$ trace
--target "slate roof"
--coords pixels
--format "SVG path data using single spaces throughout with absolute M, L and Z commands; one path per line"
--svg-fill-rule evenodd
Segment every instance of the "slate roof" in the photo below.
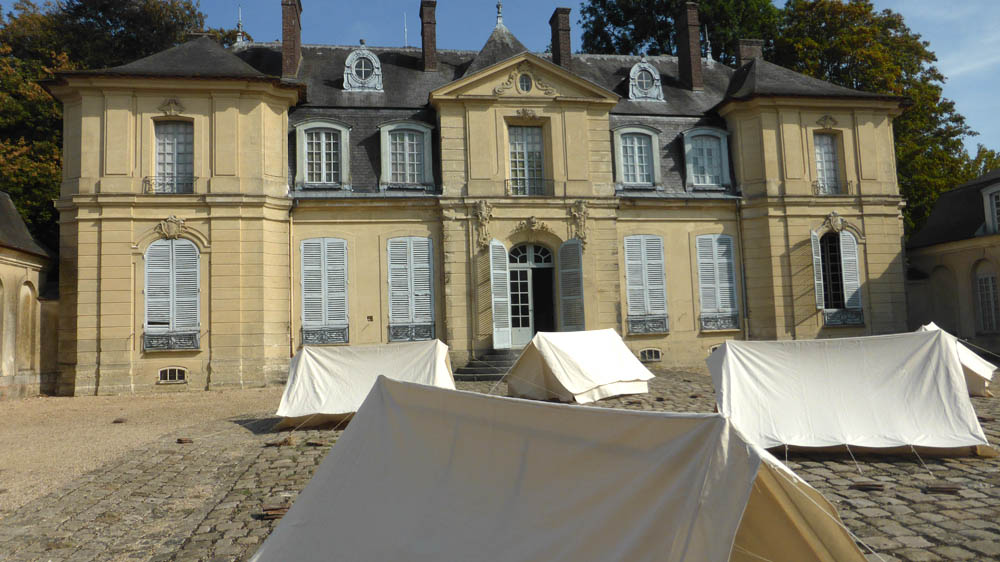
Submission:
M 1000 168 L 944 193 L 941 193 L 925 225 L 908 240 L 907 247 L 913 249 L 944 243 L 974 238 L 977 232 L 985 225 L 986 219 L 982 189 L 992 184 L 1000 182 Z
M 50 252 L 34 240 L 13 202 L 7 193 L 0 191 L 0 246 L 9 248 L 44 257 L 50 257 Z
M 483 47 L 463 72 L 463 76 L 469 76 L 483 69 L 527 51 L 527 49 L 502 23 L 498 23 Z
M 854 90 L 817 79 L 760 59 L 753 59 L 738 69 L 734 74 L 726 94 L 726 100 L 743 100 L 761 96 L 785 96 L 837 98 L 883 99 L 893 101 L 902 101 L 901 97 Z

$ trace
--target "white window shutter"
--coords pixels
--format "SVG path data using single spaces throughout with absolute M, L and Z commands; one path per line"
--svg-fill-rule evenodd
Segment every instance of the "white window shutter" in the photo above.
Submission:
M 147 250 L 145 257 L 145 324 L 147 329 L 169 331 L 172 314 L 171 295 L 171 241 L 161 239 L 152 243 Z
M 858 250 L 856 240 L 852 234 L 846 231 L 840 231 L 839 238 L 845 306 L 849 309 L 861 309 L 860 274 L 858 262 Z
M 323 260 L 323 239 L 319 238 L 301 241 L 302 294 L 302 319 L 303 327 L 309 328 L 320 327 L 324 325 L 324 297 Z
M 561 331 L 575 331 L 584 330 L 585 325 L 584 316 L 582 250 L 580 241 L 574 238 L 563 243 L 559 250 L 558 260 L 559 264 L 559 277 L 561 324 Z
M 322 240 L 324 248 L 323 257 L 325 262 L 325 266 L 323 282 L 326 301 L 325 306 L 326 314 L 324 325 L 334 327 L 343 327 L 348 325 L 348 295 L 347 291 L 348 279 L 347 248 L 346 240 L 335 238 L 326 238 Z
M 641 316 L 647 314 L 645 278 L 643 263 L 643 244 L 641 235 L 626 236 L 624 240 L 626 284 L 627 312 L 629 316 Z
M 663 245 L 661 236 L 647 235 L 643 237 L 643 254 L 647 306 L 646 315 L 667 315 L 667 310 Z
M 410 268 L 412 295 L 411 313 L 414 323 L 425 324 L 433 323 L 434 318 L 433 293 L 433 280 L 432 269 L 433 265 L 432 246 L 432 240 L 428 238 L 412 237 L 410 241 Z
M 408 324 L 413 322 L 412 314 L 409 257 L 410 251 L 409 238 L 403 238 L 393 238 L 389 240 L 387 250 L 388 258 L 389 306 L 389 319 L 391 324 Z
M 510 314 L 508 257 L 506 248 L 499 240 L 493 239 L 490 243 L 490 260 L 491 294 L 493 317 L 493 349 L 509 349 L 511 345 L 511 321 Z
M 716 276 L 719 312 L 736 312 L 737 306 L 734 265 L 733 238 L 727 235 L 716 235 L 715 240 L 715 257 L 717 276 Z
M 183 239 L 172 240 L 173 258 L 173 270 L 174 300 L 173 305 L 174 313 L 172 329 L 176 331 L 190 331 L 199 329 L 199 290 L 200 286 L 199 277 L 199 252 L 196 246 L 191 241 Z
M 710 235 L 705 235 L 696 237 L 696 249 L 698 265 L 700 304 L 702 313 L 711 313 L 718 312 L 719 307 L 718 294 L 718 269 L 716 265 L 716 254 L 714 236 Z
M 825 302 L 824 297 L 823 275 L 822 256 L 819 235 L 814 231 L 810 232 L 811 238 L 812 255 L 813 261 L 816 308 L 822 310 Z

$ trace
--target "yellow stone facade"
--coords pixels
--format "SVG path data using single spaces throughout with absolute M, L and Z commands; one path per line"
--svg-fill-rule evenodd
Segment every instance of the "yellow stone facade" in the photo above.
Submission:
M 42 363 L 46 352 L 51 353 L 54 349 L 53 345 L 42 346 L 42 304 L 39 300 L 41 272 L 48 260 L 44 257 L 6 247 L 0 246 L 0 400 L 38 394 L 42 385 L 41 375 L 44 370 Z

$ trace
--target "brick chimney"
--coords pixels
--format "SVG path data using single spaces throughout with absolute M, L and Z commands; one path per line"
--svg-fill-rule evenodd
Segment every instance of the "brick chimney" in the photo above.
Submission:
M 300 16 L 302 11 L 301 0 L 281 0 L 282 14 L 282 78 L 293 78 L 297 76 L 301 57 L 301 29 Z
M 570 21 L 569 16 L 572 9 L 563 7 L 557 7 L 553 13 L 549 21 L 551 32 L 552 62 L 567 69 L 571 69 L 571 50 Z
M 738 68 L 754 59 L 763 59 L 763 41 L 754 39 L 738 39 L 738 46 L 737 60 L 736 64 Z
M 436 44 L 436 0 L 422 0 L 420 6 L 421 31 L 422 49 L 422 65 L 424 71 L 434 71 L 438 70 Z
M 681 7 L 675 22 L 677 46 L 677 53 L 680 79 L 682 83 L 692 90 L 703 90 L 703 84 L 699 27 L 698 4 L 694 2 L 685 2 Z

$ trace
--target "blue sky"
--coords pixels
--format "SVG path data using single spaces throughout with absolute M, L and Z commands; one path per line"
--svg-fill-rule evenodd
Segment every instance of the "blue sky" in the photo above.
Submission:
M 972 128 L 981 134 L 965 142 L 972 151 L 978 142 L 1000 151 L 1000 119 L 996 118 L 997 94 L 1000 90 L 1000 0 L 873 0 L 876 7 L 901 13 L 909 27 L 929 42 L 938 59 L 937 66 L 948 79 L 944 87 L 945 96 L 953 100 Z M 363 37 L 370 46 L 403 46 L 404 12 L 407 22 L 409 45 L 420 46 L 419 0 L 303 0 L 303 42 L 319 44 L 355 44 Z M 496 0 L 437 0 L 437 42 L 440 49 L 480 49 L 495 24 Z M 548 20 L 556 6 L 572 7 L 573 49 L 578 50 L 580 43 L 579 1 L 525 0 L 504 0 L 504 23 L 529 49 L 541 51 L 548 45 L 550 36 Z M 242 5 L 245 29 L 258 41 L 280 40 L 280 0 L 200 0 L 211 27 L 229 27 L 235 24 L 238 6 Z

